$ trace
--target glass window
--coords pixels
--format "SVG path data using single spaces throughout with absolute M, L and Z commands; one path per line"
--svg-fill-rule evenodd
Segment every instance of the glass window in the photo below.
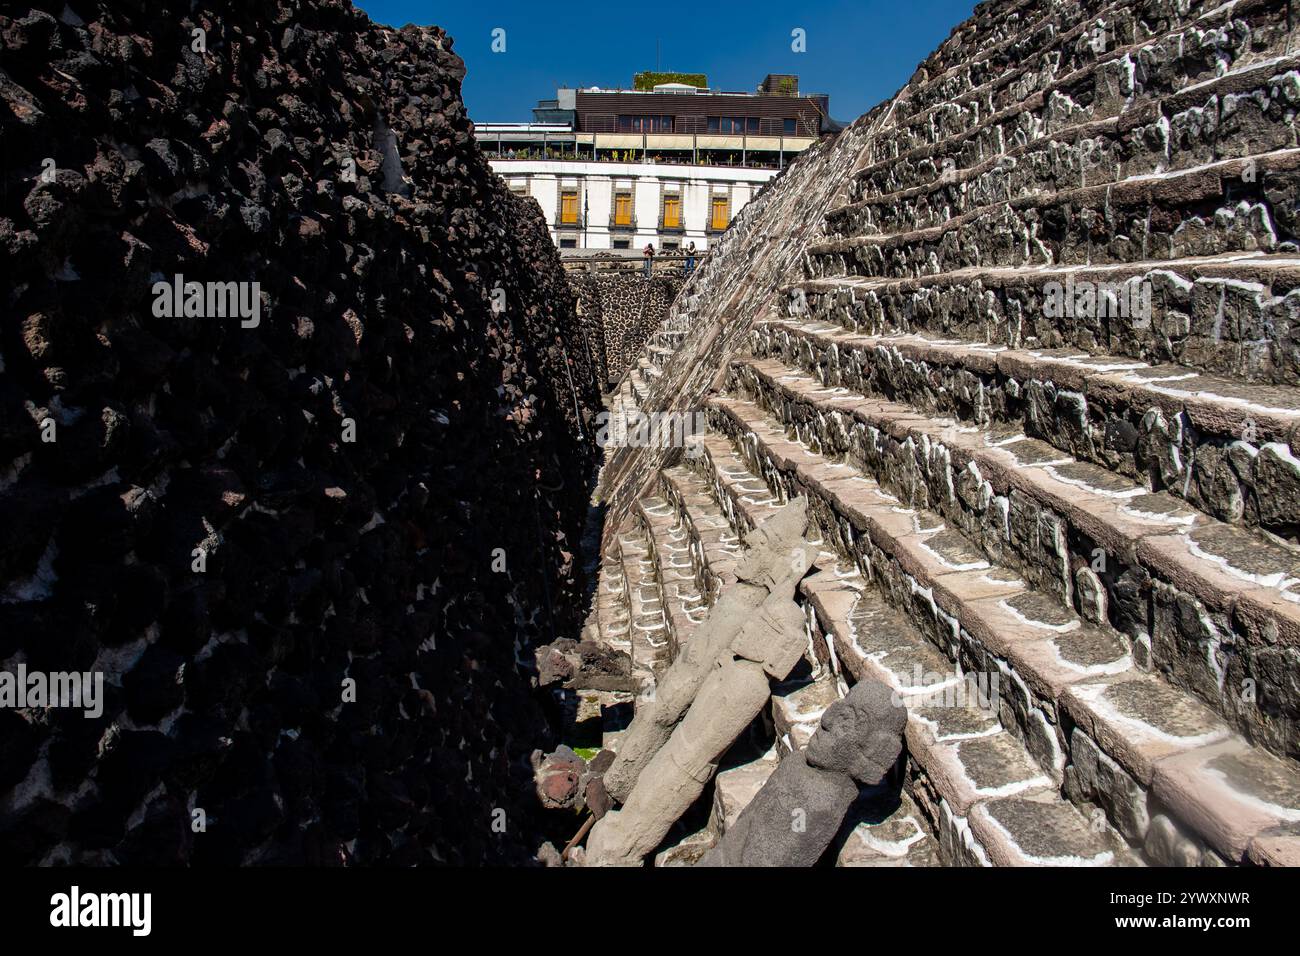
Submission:
M 564 190 L 561 194 L 561 224 L 576 225 L 578 221 L 578 192 L 574 190 Z
M 663 228 L 672 229 L 681 227 L 681 196 L 676 194 L 669 194 L 664 197 Z
M 711 228 L 716 231 L 726 230 L 728 223 L 728 198 L 724 196 L 713 196 L 711 206 Z
M 617 128 L 619 132 L 669 133 L 673 131 L 673 123 L 674 117 L 670 115 L 662 115 L 646 116 L 623 114 L 617 117 Z
M 614 216 L 614 221 L 615 225 L 624 226 L 630 226 L 632 223 L 632 195 L 626 192 L 616 193 L 615 199 Z
M 739 135 L 747 133 L 756 135 L 759 131 L 759 119 L 755 117 L 708 117 L 707 122 L 707 131 L 713 133 Z
M 783 133 L 786 135 L 796 135 L 796 119 L 783 119 Z

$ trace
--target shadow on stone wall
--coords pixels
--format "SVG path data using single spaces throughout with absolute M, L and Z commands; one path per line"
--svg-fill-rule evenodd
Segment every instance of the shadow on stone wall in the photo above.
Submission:
M 530 687 L 531 646 L 579 629 L 584 584 L 576 555 L 597 460 L 592 423 L 602 383 L 579 339 L 572 294 L 536 206 L 513 198 L 479 153 L 459 93 L 464 66 L 439 28 L 381 29 L 338 0 L 205 4 L 116 1 L 6 10 L 0 18 L 6 163 L 0 202 L 0 269 L 6 276 L 0 355 L 0 670 L 93 671 L 105 676 L 101 715 L 64 708 L 0 708 L 0 862 L 162 863 L 523 863 L 537 844 L 527 754 L 551 743 L 552 724 Z M 241 284 L 247 315 L 213 318 L 210 301 L 173 311 L 169 287 L 182 282 Z
M 569 272 L 568 278 L 577 295 L 579 312 L 587 328 L 599 328 L 603 344 L 605 363 L 603 388 L 617 382 L 635 361 L 651 334 L 666 317 L 673 302 L 686 280 L 680 275 L 656 274 L 648 280 L 638 271 L 625 270 L 611 273 Z

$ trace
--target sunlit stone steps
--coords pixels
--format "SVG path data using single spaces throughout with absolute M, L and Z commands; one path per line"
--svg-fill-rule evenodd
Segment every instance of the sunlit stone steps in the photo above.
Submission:
M 1294 114 L 1300 103 L 1300 57 L 1290 56 L 1222 76 L 1161 101 L 1150 101 L 1124 114 L 1056 130 L 1003 152 L 992 152 L 972 164 L 958 168 L 948 143 L 921 166 L 892 165 L 861 186 L 879 182 L 880 189 L 864 188 L 861 198 L 830 211 L 827 218 L 828 233 L 843 238 L 858 235 L 887 236 L 933 227 L 978 209 L 1028 197 L 1045 198 L 1062 191 L 1095 187 L 1206 166 L 1241 155 L 1240 128 L 1247 127 L 1253 151 L 1261 155 L 1297 146 Z M 1228 130 L 1204 119 L 1205 110 L 1226 96 L 1235 106 Z
M 823 385 L 842 386 L 912 404 L 926 414 L 954 418 L 982 426 L 1014 426 L 1073 455 L 1187 499 L 1203 511 L 1230 522 L 1251 525 L 1262 524 L 1300 525 L 1300 516 L 1261 503 L 1250 508 L 1212 500 L 1199 492 L 1199 485 L 1213 479 L 1196 476 L 1189 486 L 1180 470 L 1171 468 L 1174 449 L 1185 461 L 1198 463 L 1218 449 L 1220 459 L 1240 440 L 1246 459 L 1232 462 L 1234 467 L 1248 466 L 1252 481 L 1267 480 L 1252 464 L 1262 450 L 1266 462 L 1291 455 L 1292 442 L 1300 444 L 1300 388 L 1251 384 L 1170 364 L 1152 366 L 1137 359 L 1065 349 L 1017 349 L 926 334 L 869 335 L 822 323 L 774 320 L 755 324 L 750 341 L 757 357 L 776 358 L 816 376 Z M 1168 443 L 1168 424 L 1182 418 L 1189 427 L 1180 444 Z
M 1063 348 L 1135 359 L 1152 364 L 1172 363 L 1249 383 L 1300 385 L 1300 352 L 1287 346 L 1300 304 L 1300 255 L 1242 253 L 1154 262 L 1025 268 L 968 268 L 910 279 L 890 279 L 841 276 L 792 282 L 782 290 L 782 317 L 840 325 L 865 334 L 917 333 L 1017 349 Z M 1107 308 L 1061 310 L 1066 301 L 1078 301 L 1084 290 L 1109 295 Z M 1119 295 L 1140 308 L 1120 309 Z
M 882 796 L 867 801 L 858 814 L 862 819 L 854 825 L 838 848 L 835 865 L 842 867 L 935 867 L 943 865 L 937 840 L 928 828 L 928 823 L 907 792 L 903 791 L 896 795 Z
M 639 498 L 636 505 L 636 513 L 650 545 L 650 558 L 662 598 L 662 607 L 665 620 L 669 660 L 673 659 L 706 615 L 708 606 L 705 595 L 696 583 L 688 529 L 669 503 L 660 496 Z
M 1083 462 L 1015 429 L 987 430 L 929 417 L 906 405 L 826 386 L 771 359 L 738 359 L 733 365 L 738 382 L 809 448 L 837 459 L 846 454 L 864 467 L 907 507 L 932 507 L 940 518 L 959 530 L 977 554 L 960 559 L 968 566 L 982 559 L 1001 564 L 1078 611 L 1092 624 L 1108 628 L 1111 619 L 1158 622 L 1153 633 L 1132 633 L 1134 658 L 1202 697 L 1244 732 L 1283 753 L 1296 746 L 1288 725 L 1233 693 L 1245 681 L 1266 686 L 1266 695 L 1287 707 L 1300 706 L 1275 679 L 1275 643 L 1300 646 L 1300 549 L 1199 513 L 1166 493 L 1155 493 L 1097 465 Z M 1170 607 L 1190 600 L 1210 615 L 1244 622 L 1220 637 L 1237 650 L 1221 661 L 1186 646 L 1196 637 L 1161 619 L 1161 602 Z M 1150 607 L 1124 586 L 1137 575 L 1164 588 Z
M 629 522 L 617 535 L 627 588 L 633 673 L 644 689 L 652 687 L 658 675 L 670 662 L 671 644 L 664 611 L 664 601 L 652 553 L 643 531 L 635 522 Z
M 909 708 L 906 736 L 913 793 L 929 807 L 934 826 L 948 835 L 945 854 L 950 864 L 1020 865 L 1036 852 L 1018 846 L 1029 835 L 1012 828 L 992 826 L 973 810 L 985 803 L 1032 798 L 1055 806 L 1038 812 L 1052 818 L 1061 838 L 1050 855 L 1061 860 L 1089 862 L 1098 865 L 1133 865 L 1138 861 L 1114 834 L 1081 825 L 1080 811 L 1061 797 L 1054 782 L 1017 736 L 1002 726 L 998 714 L 998 688 L 985 679 L 982 695 L 978 680 L 965 681 L 956 664 L 941 653 L 903 614 L 888 605 L 874 587 L 859 590 L 823 574 L 805 580 L 804 588 L 825 638 L 834 645 L 836 662 L 854 682 L 868 677 L 886 682 Z
M 1101 115 L 1061 113 L 1058 102 L 1032 97 L 1025 105 L 988 115 L 973 127 L 940 140 L 921 144 L 895 157 L 863 166 L 849 186 L 846 205 L 828 213 L 830 231 L 841 235 L 854 218 L 850 213 L 859 203 L 877 204 L 887 197 L 905 198 L 937 191 L 956 198 L 988 174 L 1012 174 L 1013 178 L 1049 172 L 1064 188 L 1199 165 L 1214 159 L 1240 155 L 1245 147 L 1240 131 L 1249 129 L 1250 150 L 1264 151 L 1296 144 L 1289 115 L 1294 109 L 1295 51 L 1283 48 L 1247 58 L 1224 71 L 1145 98 L 1134 98 L 1122 112 Z M 1220 100 L 1231 101 L 1219 124 Z
M 833 652 L 807 655 L 814 668 L 777 686 L 771 699 L 777 757 L 805 747 L 826 708 L 841 696 L 841 687 L 868 675 L 885 681 L 913 703 L 907 734 L 909 753 L 929 772 L 923 772 L 930 786 L 964 827 L 975 803 L 1023 794 L 1052 794 L 1058 805 L 1057 814 L 1056 828 L 1073 838 L 1090 831 L 1078 826 L 1079 812 L 1056 793 L 1056 785 L 1014 735 L 1001 727 L 997 714 L 941 698 L 946 688 L 951 698 L 956 669 L 899 614 L 887 608 L 856 572 L 828 569 L 805 579 L 802 590 L 819 623 L 820 641 L 832 644 Z M 1019 846 L 1015 831 L 980 823 L 991 840 L 989 849 L 970 831 L 965 838 L 977 860 L 1000 864 L 1023 863 L 1034 855 Z M 1062 860 L 1135 863 L 1135 859 L 1115 836 L 1057 845 L 1055 856 Z M 702 464 L 713 468 L 730 461 L 727 453 L 718 446 L 718 436 L 710 435 L 705 444 L 709 452 Z M 938 683 L 940 698 L 932 708 L 914 703 L 936 693 L 930 681 Z M 764 766 L 760 764 L 736 775 L 738 782 Z M 724 807 L 728 805 L 729 780 L 722 782 Z
M 709 607 L 715 603 L 723 588 L 737 581 L 735 571 L 741 551 L 740 538 L 715 500 L 709 487 L 698 474 L 681 464 L 661 471 L 660 494 L 674 509 L 689 538 L 691 557 L 697 584 Z
M 1100 118 L 1129 108 L 1131 104 L 1201 82 L 1255 60 L 1268 58 L 1285 50 L 1289 27 L 1286 3 L 1276 0 L 1220 4 L 1210 1 L 1189 7 L 1187 14 L 1165 23 L 1160 34 L 1143 36 L 1116 30 L 1114 17 L 1085 20 L 1070 27 L 1058 49 L 1044 51 L 1038 64 L 1033 57 L 978 87 L 956 93 L 909 116 L 906 95 L 895 104 L 896 120 L 890 136 L 875 137 L 869 150 L 869 162 L 880 162 L 964 134 L 998 120 L 1024 113 L 1024 128 L 1032 127 L 1036 121 L 1063 125 Z M 1099 19 L 1111 24 L 1099 41 L 1095 28 Z
M 1087 625 L 1054 600 L 1028 588 L 1014 576 L 954 553 L 952 545 L 933 547 L 943 523 L 899 507 L 899 502 L 851 467 L 829 462 L 783 436 L 759 407 L 740 399 L 710 399 L 711 422 L 747 450 L 769 482 L 811 496 L 814 513 L 830 527 L 838 548 L 866 560 L 890 603 L 913 622 L 932 644 L 963 664 L 964 670 L 1002 675 L 1000 716 L 1051 779 L 1070 778 L 1075 742 L 1091 730 L 1111 772 L 1085 781 L 1112 825 L 1127 817 L 1138 820 L 1125 835 L 1135 848 L 1144 846 L 1151 818 L 1150 782 L 1161 761 L 1219 742 L 1240 742 L 1205 705 L 1135 668 L 1123 642 L 1103 629 Z M 1216 816 L 1254 803 L 1249 791 L 1258 781 L 1258 769 L 1242 763 L 1231 768 L 1243 775 L 1224 784 L 1229 794 L 1199 817 L 1179 821 L 1177 836 L 1200 859 L 1238 860 L 1239 843 L 1221 839 Z M 1038 806 L 1039 798 L 1004 797 L 1015 802 L 1014 812 L 965 816 L 943 796 L 933 802 L 954 839 L 982 832 L 993 839 L 1013 822 L 1034 829 L 1049 812 Z M 1253 758 L 1287 779 L 1294 774 L 1294 765 L 1254 748 Z M 1054 859 L 1046 850 L 1024 854 L 1004 846 L 997 853 L 997 860 Z M 1141 702 L 1158 693 L 1178 705 L 1153 714 Z M 1296 808 L 1278 804 L 1262 816 L 1282 826 Z M 1109 690 L 1122 679 L 1144 682 L 1140 693 L 1128 694 Z M 1148 760 L 1153 742 L 1170 749 L 1157 759 Z
M 1275 207 L 1285 208 L 1285 195 L 1266 196 L 1237 186 L 1278 183 L 1289 193 L 1300 169 L 1300 149 L 1290 148 L 1213 162 L 1203 167 L 995 201 L 940 220 L 939 224 L 886 235 L 857 235 L 809 244 L 809 261 L 813 276 L 860 275 L 866 277 L 907 278 L 974 267 L 1027 267 L 1141 260 L 1159 262 L 1191 255 L 1207 256 L 1273 250 L 1280 246 L 1273 218 Z

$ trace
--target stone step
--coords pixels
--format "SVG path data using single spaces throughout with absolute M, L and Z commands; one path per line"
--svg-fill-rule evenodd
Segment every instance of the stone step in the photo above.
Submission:
M 1160 76 L 1168 67 L 1158 65 L 1153 83 L 1136 76 L 1122 79 L 1136 94 L 1119 103 L 1113 100 L 1113 85 L 1101 110 L 1076 98 L 1069 89 L 1091 81 L 1088 71 L 1065 77 L 1065 86 L 1054 86 L 1045 93 L 1031 93 L 1014 106 L 992 110 L 986 101 L 975 115 L 970 105 L 945 104 L 930 116 L 936 128 L 928 134 L 924 127 L 903 131 L 900 137 L 878 138 L 866 163 L 855 173 L 845 194 L 850 203 L 871 196 L 933 184 L 961 182 L 962 173 L 996 156 L 1057 140 L 1074 141 L 1077 129 L 1116 130 L 1126 140 L 1123 161 L 1139 163 L 1130 170 L 1138 173 L 1144 156 L 1162 144 L 1172 164 L 1183 147 L 1194 153 L 1209 141 L 1220 144 L 1227 150 L 1251 149 L 1249 134 L 1233 146 L 1228 136 L 1266 126 L 1281 134 L 1284 129 L 1267 113 L 1269 94 L 1239 115 L 1234 114 L 1246 86 L 1260 84 L 1262 72 L 1281 76 L 1281 102 L 1287 102 L 1292 49 L 1283 43 L 1270 48 L 1267 44 L 1250 51 L 1235 50 L 1222 68 L 1204 61 L 1191 64 L 1192 73 Z M 1123 55 L 1100 67 L 1104 74 L 1124 60 Z M 1158 123 L 1163 114 L 1169 126 Z M 1147 43 L 1144 54 L 1154 49 Z
M 998 865 L 1020 865 L 1034 856 L 1086 861 L 1101 865 L 1135 863 L 1119 838 L 1081 826 L 1080 811 L 1063 800 L 1054 781 L 1015 734 L 1003 727 L 998 717 L 999 691 L 992 674 L 968 682 L 955 666 L 874 588 L 853 589 L 824 574 L 805 579 L 803 588 L 825 636 L 834 646 L 839 666 L 855 681 L 871 677 L 889 685 L 908 708 L 907 753 L 925 781 L 925 788 L 958 820 L 973 827 L 974 857 Z M 1060 804 L 1057 810 L 1043 812 L 1054 818 L 1065 839 L 1048 854 L 1019 846 L 1020 834 L 1003 832 L 972 811 L 984 804 L 1026 798 Z
M 1227 25 L 1229 16 L 1247 16 L 1258 23 L 1258 9 L 1269 4 L 1223 5 L 1211 0 L 1188 4 L 1166 5 L 1163 10 L 1141 9 L 1120 3 L 1097 8 L 1082 3 L 1038 4 L 1019 13 L 998 11 L 984 22 L 974 21 L 959 47 L 954 47 L 951 62 L 938 51 L 919 68 L 912 82 L 897 95 L 894 113 L 900 123 L 930 115 L 947 103 L 980 103 L 989 112 L 998 103 L 1010 105 L 1018 94 L 1022 101 L 1042 90 L 1091 68 L 1106 67 L 1125 57 L 1140 61 L 1143 67 L 1135 81 L 1160 79 L 1151 68 L 1157 49 L 1170 46 L 1189 26 L 1198 33 Z
M 884 236 L 865 235 L 821 241 L 808 246 L 808 263 L 812 277 L 847 276 L 907 278 L 974 267 L 1029 267 L 1165 260 L 1295 248 L 1295 218 L 1290 197 L 1300 173 L 1300 147 L 1213 162 L 1198 168 L 998 201 L 966 211 L 937 225 Z
M 849 203 L 827 212 L 827 231 L 834 236 L 887 235 L 934 227 L 973 210 L 1028 196 L 1044 197 L 1057 192 L 1198 167 L 1250 153 L 1265 153 L 1297 146 L 1294 112 L 1300 101 L 1300 56 L 1285 56 L 1238 69 L 1159 100 L 1144 100 L 1120 115 L 1045 131 L 1031 140 L 1002 151 L 1001 144 L 1009 141 L 1001 129 L 991 144 L 981 137 L 942 143 L 919 163 L 896 163 L 853 181 Z M 1024 114 L 1006 119 L 1005 126 L 1019 128 Z
M 1193 85 L 1247 62 L 1284 53 L 1289 33 L 1287 6 L 1279 0 L 1257 0 L 1253 3 L 1203 5 L 1204 15 L 1167 24 L 1169 32 L 1140 38 L 1131 34 L 1116 41 L 1113 29 L 1108 31 L 1101 51 L 1095 50 L 1086 22 L 1071 28 L 1075 43 L 1066 49 L 1045 51 L 1041 63 L 1029 62 L 1024 67 L 909 116 L 894 115 L 896 126 L 870 144 L 867 162 L 876 163 L 967 133 L 1019 111 L 1025 128 L 1040 123 L 1092 121 L 1127 109 L 1132 102 Z
M 673 508 L 691 540 L 689 549 L 698 588 L 704 595 L 707 606 L 712 607 L 723 588 L 737 581 L 735 571 L 741 552 L 740 539 L 716 501 L 709 486 L 699 474 L 680 464 L 660 471 L 660 494 Z
M 673 350 L 677 348 L 685 338 L 688 330 L 677 328 L 664 327 L 657 331 L 652 339 L 656 345 Z
M 1228 523 L 1264 527 L 1288 538 L 1300 525 L 1300 475 L 1295 474 L 1292 440 L 1300 447 L 1300 389 L 1284 386 L 1252 385 L 1171 365 L 1151 366 L 1137 360 L 1103 354 L 1083 355 L 1071 349 L 1028 350 L 913 334 L 863 335 L 823 323 L 775 320 L 755 323 L 750 342 L 755 356 L 776 359 L 814 375 L 823 385 L 844 387 L 914 405 L 927 415 L 948 416 L 984 427 L 1017 429 L 1083 461 L 1112 469 L 1150 488 L 1161 489 Z
M 689 533 L 670 504 L 658 495 L 637 499 L 635 511 L 649 542 L 655 577 L 659 585 L 667 628 L 669 660 L 675 659 L 678 652 L 707 614 L 706 598 L 696 583 L 691 556 Z
M 826 709 L 842 696 L 834 675 L 827 672 L 816 678 L 807 677 L 785 681 L 773 687 L 772 704 L 772 716 L 775 729 L 777 754 L 782 757 L 805 748 L 812 735 L 819 729 L 821 718 Z
M 762 788 L 779 763 L 779 758 L 776 748 L 772 747 L 758 758 L 721 771 L 714 777 L 714 788 L 713 803 L 707 829 L 715 839 L 720 839 Z
M 1022 577 L 1067 613 L 1058 626 L 1073 627 L 1074 607 L 1093 626 L 1125 630 L 1138 665 L 1157 669 L 1179 686 L 1201 697 L 1240 731 L 1283 754 L 1300 754 L 1285 714 L 1300 710 L 1300 695 L 1291 695 L 1278 656 L 1300 645 L 1300 550 L 1197 512 L 1166 493 L 1154 493 L 1100 466 L 1080 461 L 1014 429 L 981 429 L 927 416 L 910 406 L 826 386 L 771 359 L 738 359 L 733 362 L 734 384 L 772 412 L 777 423 L 816 453 L 860 467 L 905 507 L 930 509 L 955 531 L 936 533 L 932 540 L 951 547 L 948 560 L 963 566 L 998 564 Z M 1207 649 L 1204 631 L 1182 629 L 1176 607 L 1197 607 L 1205 618 L 1239 623 L 1226 633 L 1214 631 Z M 1241 700 L 1240 686 L 1256 687 L 1272 704 L 1267 708 Z M 1233 648 L 1215 656 L 1214 640 Z M 1038 615 L 1052 617 L 1056 611 L 1043 605 Z M 1135 581 L 1151 582 L 1144 590 L 1133 587 Z
M 658 676 L 671 662 L 671 644 L 664 612 L 664 603 L 652 553 L 642 528 L 635 522 L 628 522 L 617 535 L 627 588 L 631 633 L 631 653 L 634 676 L 638 678 L 644 691 L 653 687 Z
M 897 795 L 898 805 L 891 807 L 891 801 L 879 800 L 869 803 L 861 812 L 862 819 L 853 827 L 839 849 L 835 865 L 841 867 L 936 867 L 942 865 L 938 842 L 929 829 L 925 818 L 909 795 L 905 792 Z
M 639 369 L 634 366 L 624 378 L 620 384 L 618 395 L 618 407 L 613 410 L 625 414 L 641 407 L 648 397 L 648 387 Z
M 687 459 L 687 466 L 694 468 L 711 488 L 713 498 L 733 529 L 742 537 L 778 509 L 781 504 L 762 479 L 749 471 L 745 463 L 727 440 L 714 433 L 707 433 L 701 443 L 702 454 L 694 459 Z
M 616 541 L 602 553 L 594 605 L 596 630 L 595 639 L 609 647 L 632 654 L 631 615 L 627 583 L 619 549 Z
M 782 314 L 787 318 L 828 322 L 867 334 L 918 333 L 1025 349 L 1067 348 L 1086 353 L 1106 353 L 1156 364 L 1175 362 L 1183 366 L 1252 383 L 1300 385 L 1300 359 L 1285 343 L 1300 303 L 1300 255 L 1250 254 L 1096 266 L 1060 266 L 1026 269 L 980 267 L 910 279 L 843 277 L 794 283 L 782 289 Z M 1087 307 L 1086 291 L 1111 295 L 1106 309 Z
M 981 21 L 977 19 L 958 26 L 951 37 L 922 64 L 911 82 L 898 93 L 896 110 L 903 119 L 921 114 L 937 104 L 957 99 L 975 90 L 991 88 L 1005 82 L 1043 54 L 1060 50 L 1063 44 L 1075 43 L 1095 20 L 1114 13 L 1116 5 L 1108 5 L 1089 18 L 1086 6 L 1078 0 L 1056 6 L 1030 0 L 998 11 L 996 15 Z M 1078 24 L 1075 28 L 1062 33 L 1061 24 Z
M 753 402 L 718 397 L 707 400 L 710 424 L 732 440 L 781 497 L 808 494 L 811 513 L 838 550 L 868 571 L 886 599 L 965 672 L 1000 675 L 999 717 L 1054 780 L 1062 778 L 1085 737 L 1106 765 L 1086 781 L 1092 795 L 1133 845 L 1142 845 L 1149 835 L 1151 785 L 1162 762 L 1220 742 L 1240 742 L 1204 704 L 1133 666 L 1126 647 L 1111 632 L 1083 623 L 1052 599 L 1027 587 L 1017 576 L 992 567 L 933 515 L 907 508 L 852 466 L 830 462 L 789 439 Z M 1220 817 L 1256 807 L 1261 770 L 1239 760 L 1224 774 L 1221 796 L 1178 825 L 1192 828 L 1209 849 L 1236 863 L 1240 841 L 1223 838 L 1232 826 Z M 1008 805 L 965 818 L 943 799 L 935 799 L 949 847 L 966 846 L 976 833 L 993 838 L 1013 825 L 1035 835 L 1056 812 L 1018 795 L 1000 798 Z M 1282 790 L 1282 802 L 1259 811 L 1246 828 L 1251 841 L 1290 821 L 1300 810 Z M 1034 850 L 988 849 L 990 860 L 1051 859 L 1069 856 L 1025 836 Z M 1294 764 L 1251 749 L 1252 758 L 1282 780 L 1296 779 Z
M 960 75 L 967 64 L 976 69 L 986 58 L 1011 55 L 1005 51 L 1013 49 L 1020 38 L 1046 28 L 1053 34 L 1065 24 L 1085 15 L 1083 4 L 1067 0 L 1059 5 L 1040 0 L 1013 0 L 1002 6 L 985 8 L 985 16 L 974 16 L 953 28 L 949 35 L 920 66 L 908 86 L 900 94 L 910 90 L 922 90 L 949 82 L 952 77 Z M 984 71 L 997 76 L 995 65 Z

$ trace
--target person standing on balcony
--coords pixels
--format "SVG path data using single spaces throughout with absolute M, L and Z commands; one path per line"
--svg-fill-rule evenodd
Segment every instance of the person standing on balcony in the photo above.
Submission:
M 652 241 L 646 245 L 643 251 L 644 265 L 644 275 L 648 280 L 651 276 L 654 256 L 655 256 L 655 251 Z
M 693 241 L 688 243 L 685 252 L 685 275 L 688 276 L 692 273 L 695 266 L 696 251 L 696 247 Z

